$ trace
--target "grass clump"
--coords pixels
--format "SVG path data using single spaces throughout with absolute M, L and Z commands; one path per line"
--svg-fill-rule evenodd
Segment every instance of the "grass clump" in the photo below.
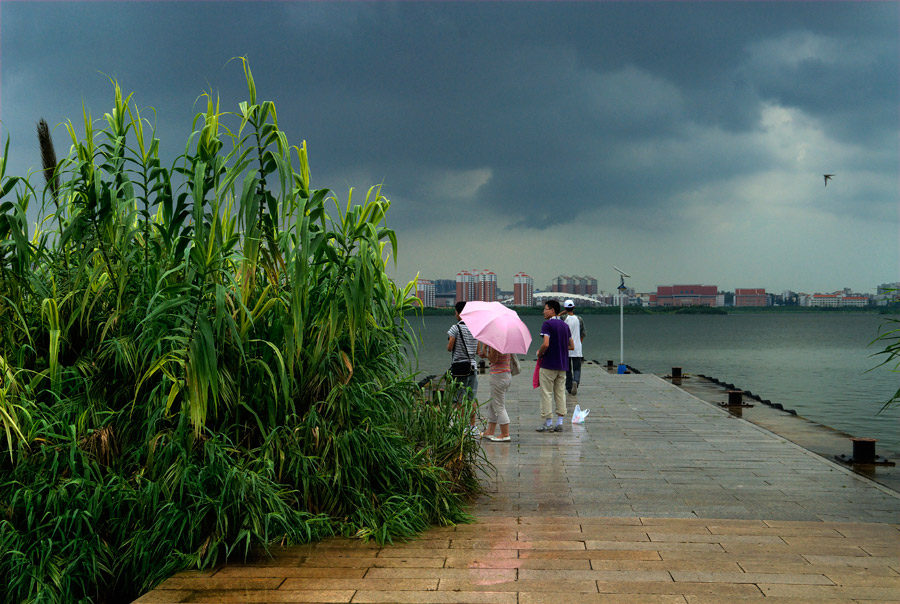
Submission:
M 0 161 L 0 580 L 3 602 L 127 602 L 178 569 L 203 568 L 280 543 L 302 543 L 335 534 L 386 541 L 410 537 L 430 525 L 465 521 L 464 502 L 477 491 L 477 444 L 465 437 L 466 413 L 446 398 L 424 405 L 404 351 L 412 345 L 404 314 L 413 307 L 412 284 L 400 289 L 385 274 L 385 264 L 398 253 L 396 235 L 383 223 L 390 204 L 374 186 L 357 203 L 351 190 L 343 202 L 327 189 L 311 189 L 306 143 L 292 146 L 278 126 L 274 103 L 258 100 L 251 72 L 244 61 L 249 97 L 234 113 L 223 113 L 211 92 L 182 153 L 170 168 L 160 164 L 158 139 L 129 96 L 124 98 L 116 81 L 114 107 L 97 123 L 85 112 L 83 134 L 67 121 L 72 151 L 57 163 L 47 127 L 39 128 L 45 164 L 45 187 L 5 173 L 6 151 Z M 37 211 L 37 227 L 28 227 L 29 206 Z

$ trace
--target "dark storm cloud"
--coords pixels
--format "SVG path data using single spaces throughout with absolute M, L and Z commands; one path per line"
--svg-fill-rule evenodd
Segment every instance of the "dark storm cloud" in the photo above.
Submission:
M 445 220 L 474 199 L 485 211 L 508 217 L 502 224 L 538 228 L 575 221 L 596 208 L 627 206 L 637 210 L 671 209 L 678 197 L 714 183 L 772 169 L 780 161 L 760 146 L 744 144 L 758 129 L 766 104 L 794 109 L 819 122 L 827 137 L 874 151 L 865 162 L 896 163 L 897 104 L 897 5 L 893 3 L 277 3 L 143 3 L 3 4 L 3 118 L 30 125 L 40 117 L 77 116 L 84 97 L 99 116 L 109 103 L 109 88 L 97 71 L 120 77 L 125 90 L 135 90 L 138 103 L 161 109 L 159 127 L 168 154 L 179 154 L 193 113 L 190 103 L 211 85 L 229 109 L 245 97 L 239 63 L 225 64 L 231 56 L 248 55 L 260 94 L 277 102 L 280 124 L 293 142 L 308 139 L 317 184 L 339 187 L 361 174 L 384 184 L 387 196 L 397 199 L 396 224 L 426 226 L 429 220 Z M 35 99 L 8 98 L 24 82 Z M 34 137 L 30 127 L 13 131 L 14 137 Z M 893 139 L 889 152 L 875 152 Z
M 896 34 L 883 24 L 896 23 L 896 7 L 880 5 L 791 6 L 742 4 L 630 5 L 608 4 L 442 5 L 404 5 L 379 13 L 379 7 L 365 7 L 337 33 L 327 63 L 309 65 L 312 81 L 334 82 L 335 69 L 343 86 L 314 88 L 320 105 L 341 111 L 341 134 L 315 133 L 330 139 L 334 149 L 349 148 L 364 135 L 377 142 L 377 152 L 364 163 L 371 172 L 385 177 L 391 188 L 407 198 L 432 203 L 416 176 L 440 165 L 467 171 L 490 166 L 494 177 L 479 194 L 483 204 L 525 217 L 513 223 L 540 227 L 576 219 L 583 208 L 624 203 L 647 206 L 667 204 L 678 193 L 702 183 L 771 168 L 772 160 L 757 149 L 738 149 L 706 144 L 684 157 L 642 152 L 641 146 L 687 151 L 686 141 L 696 136 L 696 127 L 744 134 L 758 128 L 763 103 L 782 104 L 822 120 L 825 132 L 845 141 L 851 135 L 857 144 L 880 141 L 896 128 L 897 82 L 883 74 L 896 74 Z M 794 61 L 794 54 L 805 37 L 820 41 L 831 56 Z M 571 211 L 560 213 L 540 209 L 564 199 Z M 854 59 L 841 58 L 843 51 L 862 49 Z M 335 125 L 323 115 L 322 129 Z M 652 165 L 640 160 L 650 154 Z

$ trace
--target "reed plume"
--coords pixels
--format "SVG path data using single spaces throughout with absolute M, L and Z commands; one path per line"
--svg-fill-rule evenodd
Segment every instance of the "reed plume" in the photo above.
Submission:
M 58 164 L 52 139 L 47 122 L 42 117 L 37 125 L 37 133 L 41 155 L 44 176 L 46 182 L 49 187 L 54 202 L 56 202 L 59 188 L 59 176 L 57 172 L 57 166 Z

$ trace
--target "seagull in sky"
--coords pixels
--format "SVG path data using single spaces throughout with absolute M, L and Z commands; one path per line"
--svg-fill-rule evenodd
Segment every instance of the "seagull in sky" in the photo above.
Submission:
M 830 179 L 834 176 L 836 175 L 834 174 L 824 174 L 825 187 L 826 186 L 827 188 L 827 184 L 829 180 Z

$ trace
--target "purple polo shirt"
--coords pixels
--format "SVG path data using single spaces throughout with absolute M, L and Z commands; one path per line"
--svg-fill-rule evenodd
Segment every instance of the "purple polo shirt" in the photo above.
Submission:
M 569 327 L 565 321 L 554 317 L 545 321 L 542 325 L 540 333 L 541 336 L 549 335 L 549 346 L 541 360 L 541 368 L 551 370 L 568 371 L 569 366 L 568 345 L 568 341 L 571 336 Z

